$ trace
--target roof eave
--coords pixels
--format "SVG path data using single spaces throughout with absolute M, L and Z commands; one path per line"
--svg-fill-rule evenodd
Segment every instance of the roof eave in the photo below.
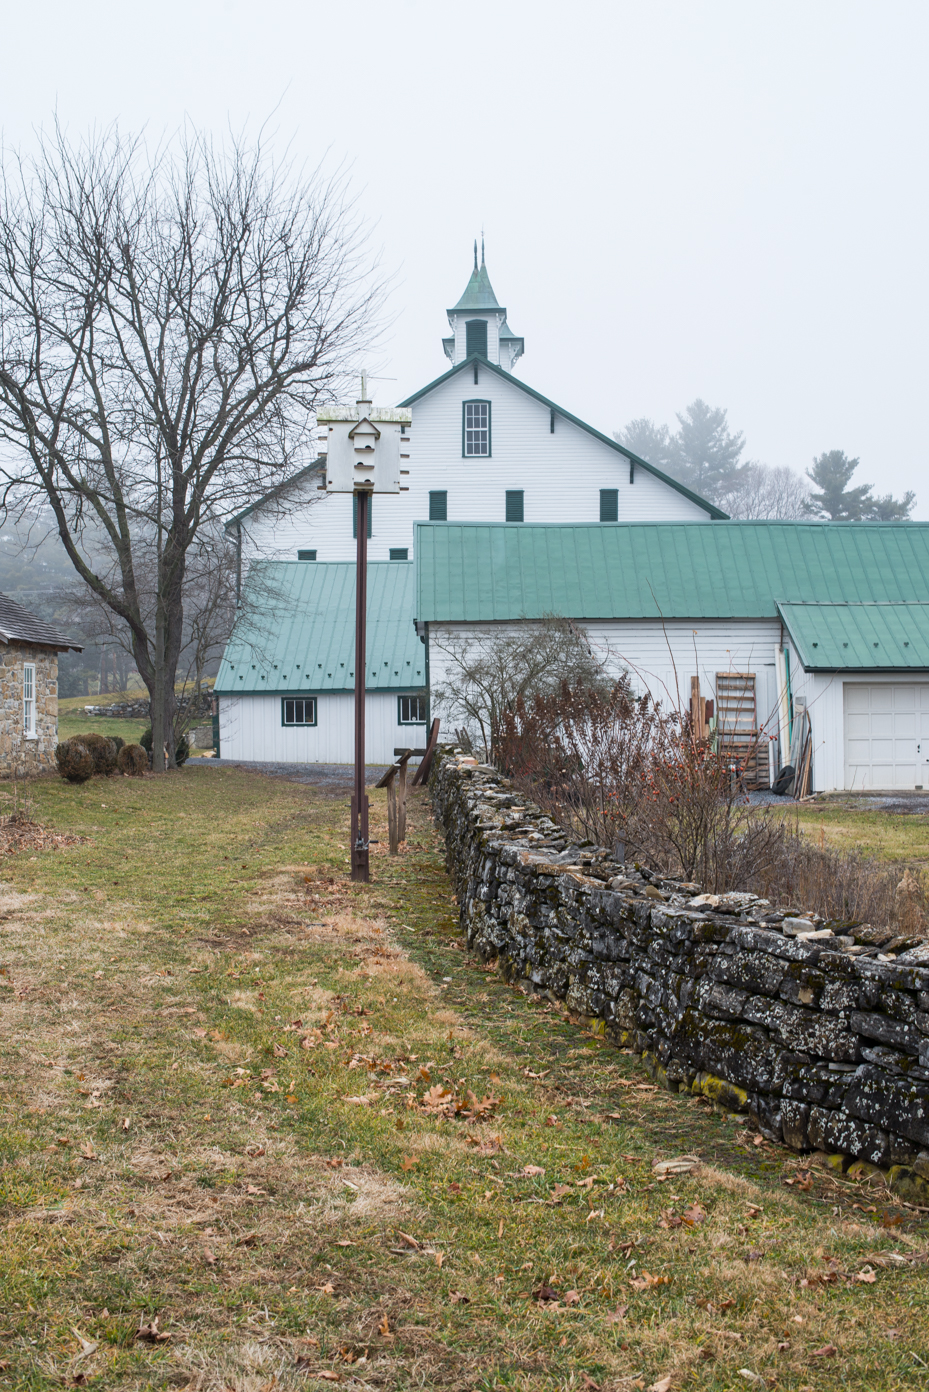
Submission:
M 473 353 L 432 382 L 400 403 L 400 407 L 409 407 L 465 369 L 469 365 L 475 363 L 490 370 L 517 387 L 563 418 L 594 437 L 625 458 L 646 471 L 706 511 L 713 520 L 729 520 L 728 514 L 695 493 L 682 484 L 606 435 L 566 410 L 510 373 L 479 354 Z

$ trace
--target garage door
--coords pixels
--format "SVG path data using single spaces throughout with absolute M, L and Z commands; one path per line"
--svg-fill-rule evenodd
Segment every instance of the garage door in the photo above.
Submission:
M 862 685 L 846 683 L 844 688 L 845 706 L 845 761 L 846 789 L 902 789 L 929 786 L 929 684 L 910 684 Z

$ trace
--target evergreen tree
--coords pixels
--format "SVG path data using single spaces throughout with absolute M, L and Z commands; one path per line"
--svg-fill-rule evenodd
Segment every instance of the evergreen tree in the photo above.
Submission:
M 712 501 L 731 490 L 742 469 L 740 460 L 744 447 L 744 433 L 731 434 L 728 429 L 727 411 L 722 408 L 712 408 L 698 398 L 677 415 L 679 430 L 671 439 L 670 472 L 690 489 Z
M 916 502 L 916 494 L 909 489 L 900 500 L 896 499 L 889 494 L 873 498 L 865 515 L 867 520 L 890 521 L 899 521 L 908 519 Z
M 818 490 L 811 493 L 808 506 L 811 514 L 827 517 L 833 520 L 862 520 L 873 501 L 870 496 L 872 491 L 871 485 L 864 485 L 851 489 L 846 487 L 860 462 L 859 458 L 849 459 L 842 450 L 831 450 L 814 459 L 813 468 L 807 471 L 807 476 Z
M 614 432 L 614 438 L 637 456 L 665 472 L 670 472 L 672 447 L 670 432 L 666 425 L 658 425 L 646 418 L 638 418 L 629 422 L 622 431 Z

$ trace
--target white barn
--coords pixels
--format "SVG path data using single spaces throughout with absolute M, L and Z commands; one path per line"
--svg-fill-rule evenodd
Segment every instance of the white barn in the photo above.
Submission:
M 665 520 L 701 523 L 724 516 L 719 510 L 512 375 L 512 369 L 525 350 L 523 340 L 512 334 L 475 249 L 474 269 L 462 298 L 447 312 L 451 335 L 442 341 L 451 369 L 399 405 L 412 411 L 412 421 L 401 441 L 401 493 L 377 495 L 370 501 L 369 645 L 395 648 L 402 670 L 415 667 L 410 653 L 425 654 L 414 630 L 413 569 L 416 523 L 430 519 L 531 523 Z M 293 478 L 226 522 L 238 545 L 241 611 L 215 685 L 220 715 L 220 753 L 225 758 L 345 763 L 352 759 L 351 682 L 337 689 L 329 684 L 353 667 L 354 612 L 346 589 L 355 559 L 355 510 L 352 496 L 325 492 L 325 453 Z M 332 642 L 351 656 L 323 686 L 303 683 L 317 721 L 300 732 L 281 724 L 282 672 L 311 657 L 314 645 Z M 371 762 L 390 761 L 394 747 L 423 743 L 429 700 L 421 698 L 413 709 L 422 717 L 417 730 L 398 727 L 396 699 L 414 689 L 374 686 L 368 690 L 366 753 Z M 409 594 L 404 639 L 383 637 L 379 625 L 397 622 L 399 595 L 390 565 L 407 567 Z M 279 601 L 285 593 L 303 617 L 293 617 Z M 312 658 L 317 673 L 327 669 L 325 657 Z M 256 687 L 248 692 L 245 677 L 253 670 Z M 319 442 L 323 448 L 328 434 L 321 426 Z
M 812 730 L 812 782 L 815 789 L 929 788 L 929 531 L 923 524 L 731 523 L 722 512 L 513 375 L 526 345 L 511 330 L 475 248 L 474 268 L 464 294 L 447 313 L 451 333 L 441 342 L 451 368 L 400 404 L 412 415 L 401 441 L 401 493 L 373 497 L 370 522 L 369 641 L 366 754 L 372 762 L 389 762 L 395 747 L 421 744 L 431 716 L 430 691 L 447 677 L 448 645 L 458 635 L 557 613 L 583 623 L 593 642 L 658 698 L 686 705 L 693 675 L 708 698 L 723 701 L 737 677 L 757 728 L 770 736 L 767 779 L 786 761 L 794 705 L 805 698 Z M 228 521 L 240 556 L 241 611 L 217 680 L 222 756 L 261 761 L 342 762 L 351 761 L 355 530 L 353 498 L 325 492 L 325 453 L 301 473 Z
M 511 371 L 524 346 L 506 327 L 506 309 L 498 304 L 483 263 L 478 267 L 476 251 L 474 269 L 464 295 L 447 313 L 453 335 L 442 342 L 452 368 L 399 404 L 412 410 L 412 423 L 401 447 L 401 493 L 372 499 L 369 550 L 370 560 L 413 559 L 415 523 L 426 520 L 554 522 L 641 521 L 708 521 L 724 513 L 514 376 Z M 353 498 L 324 491 L 324 454 L 290 482 L 259 499 L 227 522 L 227 529 L 240 541 L 243 572 L 253 559 L 326 562 L 355 560 Z M 323 450 L 328 434 L 321 429 L 318 443 Z
M 428 524 L 417 527 L 417 625 L 426 645 L 432 686 L 443 686 L 454 674 L 454 650 L 466 637 L 559 614 L 577 621 L 616 674 L 626 669 L 639 690 L 686 710 L 694 675 L 703 694 L 719 704 L 736 685 L 769 754 L 767 778 L 787 763 L 789 724 L 799 699 L 805 702 L 811 725 L 812 787 L 818 791 L 929 788 L 929 523 L 731 522 L 712 523 L 508 526 Z

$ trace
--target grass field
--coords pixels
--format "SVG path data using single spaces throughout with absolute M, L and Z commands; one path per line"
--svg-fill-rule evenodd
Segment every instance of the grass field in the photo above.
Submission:
M 741 1123 L 691 1098 L 656 1091 L 637 1060 L 589 1036 L 549 1005 L 527 1000 L 463 950 L 454 905 L 424 801 L 414 803 L 405 854 L 386 857 L 383 794 L 373 794 L 373 884 L 353 887 L 347 879 L 347 800 L 237 769 L 193 767 L 174 775 L 70 785 L 44 778 L 35 790 L 35 813 L 47 828 L 82 836 L 82 845 L 4 856 L 0 889 L 0 1203 L 0 1376 L 12 1387 L 187 1388 L 194 1392 L 288 1392 L 295 1388 L 592 1389 L 910 1389 L 929 1386 L 929 1230 L 924 1213 L 769 1145 Z M 688 1154 L 701 1157 L 694 1170 L 661 1181 L 652 1162 Z
M 894 813 L 878 810 L 865 810 L 860 800 L 852 799 L 845 801 L 836 799 L 787 811 L 786 816 L 796 815 L 803 831 L 819 843 L 847 850 L 855 848 L 883 860 L 905 862 L 912 865 L 929 865 L 929 814 Z

